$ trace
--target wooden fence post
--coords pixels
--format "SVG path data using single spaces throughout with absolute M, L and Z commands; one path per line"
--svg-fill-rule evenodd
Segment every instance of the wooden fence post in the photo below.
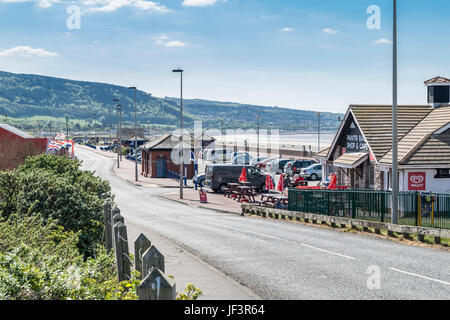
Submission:
M 138 289 L 139 300 L 176 300 L 176 284 L 172 280 L 165 276 L 163 272 L 157 268 L 153 268 L 151 272 L 145 277 Z
M 116 260 L 117 266 L 118 276 L 119 282 L 131 279 L 131 269 L 130 264 L 128 244 L 127 231 L 126 226 L 121 222 L 114 225 L 115 243 Z
M 108 200 L 104 205 L 104 228 L 105 244 L 107 251 L 111 251 L 112 247 L 113 249 L 112 225 L 111 218 L 112 220 L 111 211 L 111 204 Z
M 142 272 L 143 271 L 142 267 L 143 255 L 151 246 L 151 242 L 146 236 L 141 233 L 138 237 L 134 242 L 135 266 L 135 270 L 139 271 L 141 275 L 139 279 L 143 279 Z
M 151 246 L 147 251 L 145 251 L 142 257 L 142 277 L 144 280 L 151 271 L 151 269 L 155 267 L 159 269 L 163 272 L 165 272 L 164 256 L 163 256 L 155 246 Z

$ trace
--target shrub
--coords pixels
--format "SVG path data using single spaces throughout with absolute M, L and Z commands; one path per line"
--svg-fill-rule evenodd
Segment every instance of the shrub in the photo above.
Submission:
M 13 300 L 19 299 L 30 300 L 38 299 L 65 300 L 69 299 L 84 300 L 133 300 L 137 299 L 136 289 L 139 283 L 135 274 L 132 280 L 118 283 L 114 256 L 106 251 L 101 245 L 95 248 L 94 255 L 85 261 L 82 255 L 77 251 L 77 237 L 71 232 L 67 232 L 50 220 L 45 225 L 40 223 L 36 217 L 19 217 L 13 214 L 10 219 L 0 223 L 0 300 L 4 299 Z
M 78 236 L 78 246 L 81 252 L 90 257 L 96 244 L 100 243 L 103 227 L 103 204 L 105 199 L 111 196 L 109 183 L 95 176 L 90 172 L 84 172 L 78 169 L 80 162 L 76 160 L 70 160 L 63 157 L 47 155 L 28 158 L 25 164 L 14 171 L 0 172 L 0 216 L 7 219 L 12 215 L 40 216 L 44 222 L 51 219 L 68 231 L 76 232 Z

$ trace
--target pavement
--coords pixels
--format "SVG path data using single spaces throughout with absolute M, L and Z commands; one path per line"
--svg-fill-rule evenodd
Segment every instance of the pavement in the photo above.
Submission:
M 450 256 L 447 251 L 406 245 L 381 238 L 326 229 L 283 221 L 252 218 L 191 206 L 162 198 L 162 194 L 176 191 L 163 187 L 141 186 L 135 185 L 114 174 L 113 169 L 116 161 L 89 150 L 78 147 L 77 156 L 84 161 L 83 169 L 96 171 L 97 175 L 110 182 L 116 201 L 129 227 L 130 240 L 143 231 L 168 258 L 167 273 L 175 276 L 179 292 L 189 280 L 205 291 L 204 299 L 241 299 L 247 297 L 269 299 L 335 299 L 339 300 L 370 299 L 450 299 Z

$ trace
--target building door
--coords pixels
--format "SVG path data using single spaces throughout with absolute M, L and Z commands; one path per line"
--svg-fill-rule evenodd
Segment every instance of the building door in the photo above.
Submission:
M 158 159 L 157 160 L 157 178 L 166 178 L 166 158 L 160 158 Z

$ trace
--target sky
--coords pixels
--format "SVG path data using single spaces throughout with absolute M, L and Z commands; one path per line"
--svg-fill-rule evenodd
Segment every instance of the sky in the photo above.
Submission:
M 126 86 L 135 86 L 158 97 L 179 96 L 179 75 L 171 72 L 174 67 L 184 68 L 184 97 L 332 112 L 345 112 L 349 104 L 390 104 L 392 100 L 392 0 L 161 0 L 157 1 L 135 0 L 0 0 L 0 71 L 38 74 L 78 80 L 102 82 Z M 399 54 L 399 104 L 427 104 L 424 81 L 438 75 L 450 77 L 450 44 L 448 33 L 450 26 L 450 0 L 398 0 Z M 368 10 L 376 5 L 380 12 Z

